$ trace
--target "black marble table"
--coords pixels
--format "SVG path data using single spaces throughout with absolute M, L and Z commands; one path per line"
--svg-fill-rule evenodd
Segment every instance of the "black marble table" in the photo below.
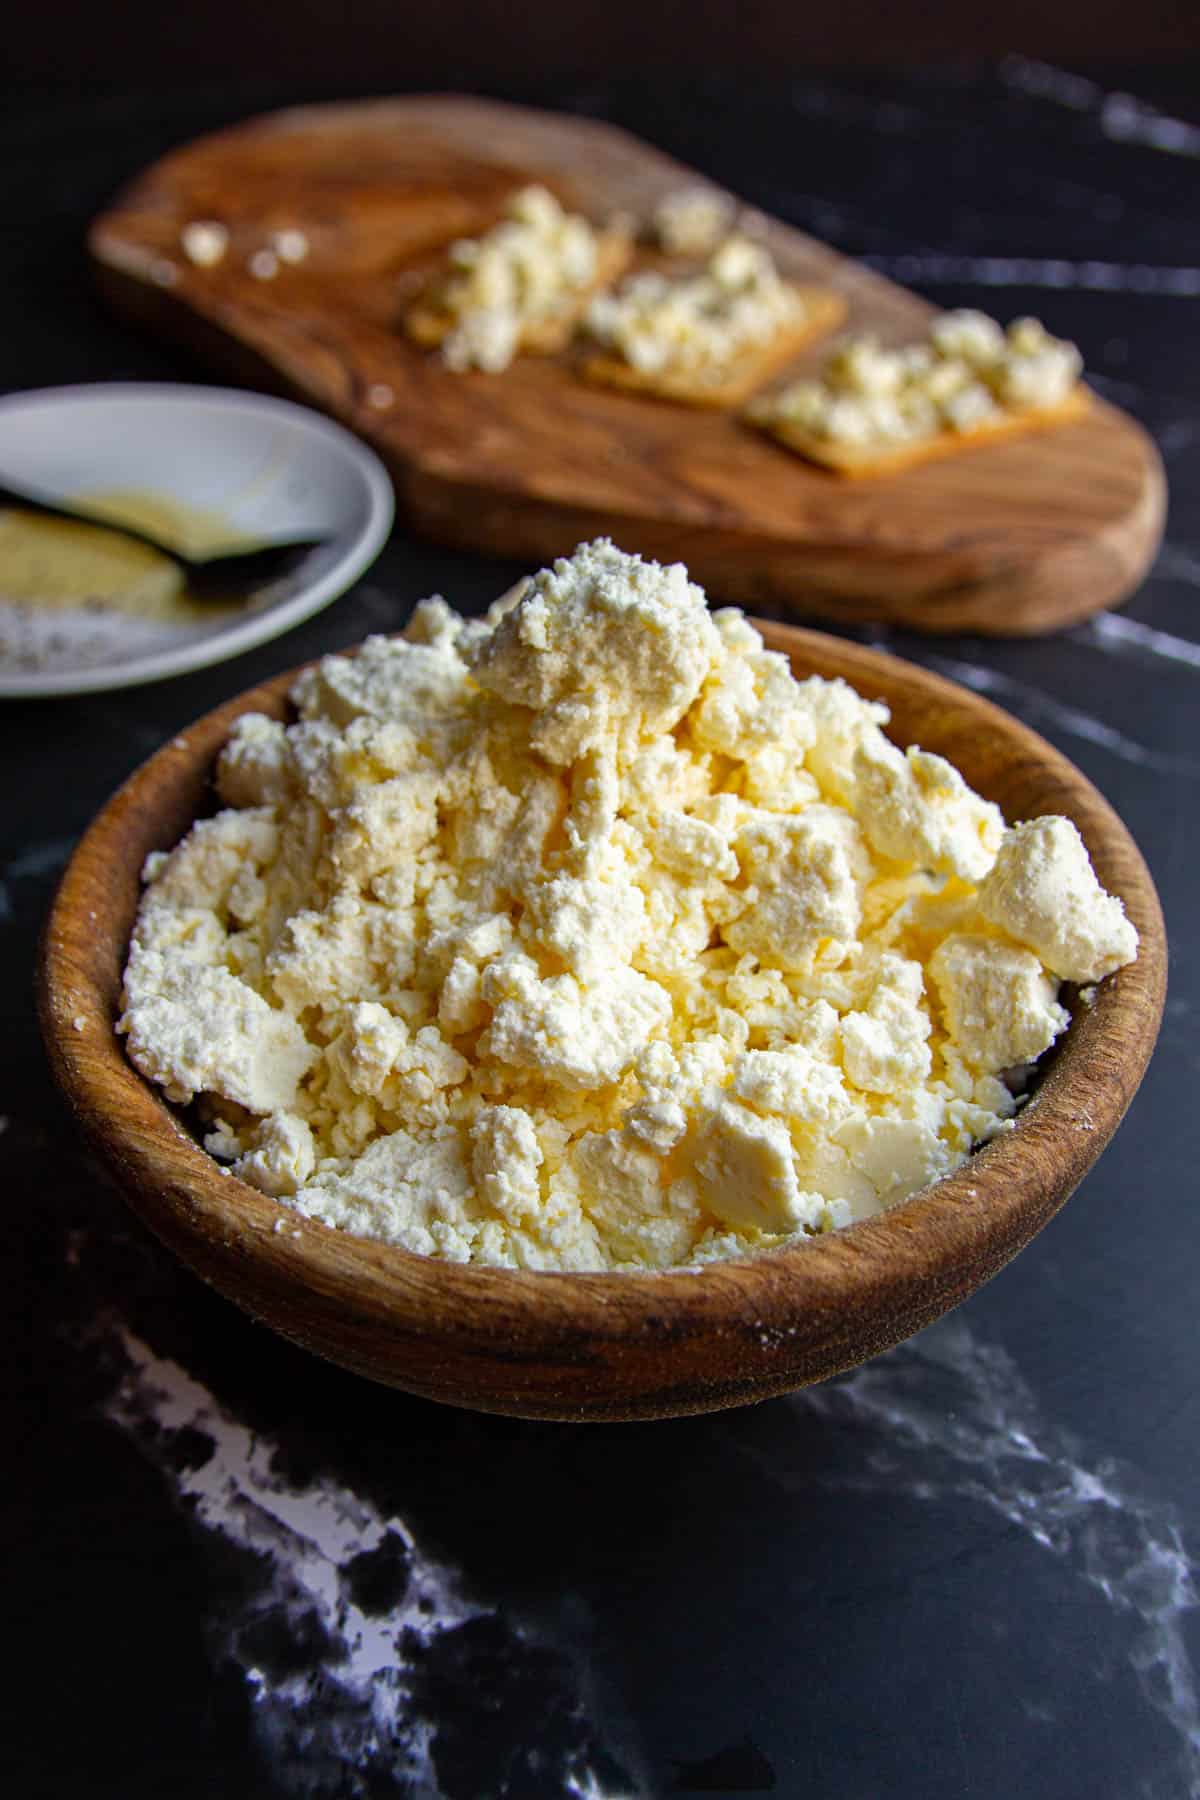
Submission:
M 1146 422 L 1165 454 L 1173 494 L 1167 541 L 1150 579 L 1124 609 L 1047 641 L 1005 643 L 874 634 L 896 651 L 985 691 L 1071 754 L 1129 822 L 1160 885 L 1173 942 L 1172 989 L 1157 1058 L 1120 1134 L 1066 1211 L 987 1290 L 913 1343 L 824 1388 L 724 1416 L 626 1427 L 546 1426 L 472 1416 L 373 1388 L 287 1347 L 200 1285 L 147 1235 L 82 1148 L 42 1060 L 29 991 L 39 924 L 63 860 L 96 807 L 141 758 L 227 694 L 312 655 L 398 625 L 426 591 L 477 611 L 520 571 L 428 548 L 399 533 L 355 591 L 298 631 L 232 663 L 150 688 L 1 708 L 0 940 L 3 1004 L 0 1161 L 5 1673 L 0 1778 L 8 1795 L 204 1800 L 219 1795 L 543 1800 L 773 1793 L 798 1800 L 1172 1800 L 1200 1794 L 1197 1628 L 1200 1051 L 1196 1037 L 1200 767 L 1200 370 L 1194 350 L 1200 288 L 1200 107 L 1194 69 L 1081 76 L 1015 60 L 987 71 L 689 88 L 581 87 L 557 102 L 627 124 L 763 205 L 945 303 L 1037 314 L 1081 344 L 1098 388 Z M 84 224 L 120 181 L 172 143 L 253 110 L 310 94 L 230 90 L 14 103 L 0 119 L 0 387 L 108 378 L 204 379 L 203 372 L 104 316 L 88 298 L 80 248 Z

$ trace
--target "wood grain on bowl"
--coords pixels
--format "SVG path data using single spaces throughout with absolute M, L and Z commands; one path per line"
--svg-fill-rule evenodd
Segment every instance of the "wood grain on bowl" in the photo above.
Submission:
M 360 1374 L 432 1399 L 519 1416 L 583 1420 L 650 1418 L 691 1413 L 763 1399 L 830 1376 L 894 1345 L 957 1304 L 1002 1267 L 1066 1201 L 1113 1134 L 1144 1074 L 1160 1024 L 1166 981 L 1166 941 L 1155 887 L 1128 831 L 1086 777 L 1044 740 L 979 696 L 883 653 L 787 626 L 762 624 L 767 644 L 788 654 L 797 675 L 840 676 L 892 708 L 891 736 L 944 754 L 1011 819 L 1063 812 L 1078 824 L 1103 885 L 1121 897 L 1142 938 L 1137 960 L 1101 984 L 1092 1007 L 1081 1006 L 1016 1128 L 979 1152 L 961 1170 L 886 1214 L 834 1234 L 738 1261 L 656 1274 L 550 1274 L 456 1265 L 359 1239 L 302 1218 L 219 1169 L 126 1058 L 115 1032 L 122 971 L 146 853 L 174 845 L 196 815 L 211 807 L 210 772 L 236 715 L 252 709 L 284 717 L 293 674 L 280 676 L 208 715 L 145 763 L 103 809 L 74 852 L 46 923 L 39 980 L 42 1027 L 53 1068 L 89 1141 L 112 1169 L 138 1213 L 179 1257 L 248 1312 L 301 1345 Z
M 132 184 L 92 226 L 89 249 L 104 293 L 134 319 L 178 339 L 239 378 L 275 387 L 327 410 L 372 442 L 395 476 L 400 517 L 428 537 L 502 556 L 544 561 L 603 531 L 662 560 L 683 559 L 695 577 L 724 598 L 842 620 L 887 619 L 923 630 L 1017 635 L 1055 630 L 1121 599 L 1141 580 L 1161 536 L 1166 489 L 1159 454 L 1138 424 L 1098 398 L 1082 417 L 1042 433 L 975 447 L 942 461 L 857 484 L 807 464 L 728 412 L 705 412 L 580 381 L 569 356 L 519 358 L 503 375 L 455 374 L 407 339 L 402 315 L 450 239 L 487 228 L 513 189 L 535 179 L 598 221 L 620 208 L 641 217 L 696 174 L 611 125 L 445 95 L 288 110 L 176 149 Z M 766 221 L 767 242 L 788 279 L 830 290 L 847 306 L 846 326 L 897 343 L 923 336 L 934 309 L 914 295 L 783 224 Z M 229 249 L 214 267 L 194 267 L 179 248 L 184 226 L 211 218 L 229 227 Z M 303 230 L 309 254 L 264 280 L 253 272 L 275 231 Z M 818 367 L 827 339 L 799 354 L 788 376 Z

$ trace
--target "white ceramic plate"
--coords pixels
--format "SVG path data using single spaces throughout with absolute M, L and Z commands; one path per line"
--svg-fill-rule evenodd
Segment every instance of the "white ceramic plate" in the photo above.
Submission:
M 343 427 L 290 402 L 235 390 L 168 384 L 95 384 L 29 392 L 0 399 L 0 469 L 9 468 L 64 494 L 120 490 L 150 491 L 188 506 L 221 513 L 250 537 L 262 532 L 325 532 L 325 540 L 301 553 L 285 574 L 254 590 L 237 612 L 183 625 L 106 612 L 102 620 L 70 618 L 31 650 L 0 653 L 0 698 L 69 694 L 118 688 L 157 680 L 227 659 L 283 633 L 341 595 L 373 561 L 386 539 L 395 509 L 391 482 L 380 460 Z M 56 614 L 37 614 L 38 628 Z

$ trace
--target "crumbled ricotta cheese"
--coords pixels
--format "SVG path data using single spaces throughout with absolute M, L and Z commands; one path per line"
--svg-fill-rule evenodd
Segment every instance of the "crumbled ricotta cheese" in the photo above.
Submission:
M 371 638 L 356 656 L 325 657 L 293 685 L 294 724 L 251 713 L 237 720 L 217 766 L 221 811 L 146 863 L 119 1024 L 134 1063 L 179 1103 L 199 1097 L 207 1148 L 242 1179 L 304 1216 L 428 1255 L 540 1269 L 659 1268 L 743 1253 L 869 1217 L 958 1166 L 974 1147 L 1008 1128 L 1017 1103 L 1000 1074 L 1035 1059 L 1068 1024 L 1058 981 L 1095 981 L 1134 956 L 1137 938 L 1118 901 L 1100 890 L 1075 827 L 1055 817 L 1006 826 L 942 758 L 889 744 L 886 708 L 837 681 L 799 680 L 739 613 L 711 613 L 685 570 L 626 556 L 604 540 L 582 547 L 470 622 L 436 599 L 421 604 L 405 639 Z
M 730 369 L 749 348 L 762 345 L 805 318 L 805 303 L 798 291 L 782 279 L 768 250 L 741 234 L 725 236 L 700 272 L 675 279 L 651 270 L 634 275 L 616 292 L 597 293 L 587 310 L 586 327 L 599 344 L 640 372 L 684 374 L 698 382 L 723 383 Z
M 458 372 L 475 367 L 494 374 L 508 367 L 527 329 L 560 317 L 596 280 L 599 261 L 597 233 L 583 216 L 566 212 L 555 196 L 542 186 L 529 186 L 510 197 L 503 219 L 480 239 L 461 239 L 449 249 L 450 273 L 437 292 L 436 305 L 452 323 L 440 346 L 443 361 Z
M 693 187 L 671 191 L 655 208 L 652 217 L 652 234 L 659 247 L 668 254 L 683 256 L 705 256 L 713 251 L 728 231 L 733 219 L 734 208 L 730 198 L 712 189 Z
M 1055 999 L 1057 984 L 1032 952 L 990 937 L 953 933 L 936 948 L 928 966 L 939 996 L 945 1028 L 965 1062 L 979 1069 L 1001 1070 L 1036 1060 L 1069 1023 L 1069 1017 Z
M 305 1120 L 287 1111 L 277 1111 L 266 1118 L 255 1135 L 255 1148 L 238 1157 L 233 1170 L 242 1179 L 270 1196 L 278 1198 L 296 1193 L 312 1173 L 315 1165 L 315 1150 L 312 1132 Z
M 1076 983 L 1093 983 L 1134 959 L 1138 938 L 1118 899 L 1102 891 L 1077 828 L 1065 817 L 1051 815 L 1019 824 L 1004 834 L 993 866 L 980 887 L 979 904 L 984 916 L 1018 941 L 1028 944 L 1053 974 Z
M 535 577 L 517 606 L 465 654 L 479 686 L 532 712 L 530 735 L 534 748 L 556 764 L 576 761 L 585 751 L 599 749 L 611 735 L 624 744 L 669 731 L 679 722 L 709 673 L 718 641 L 701 589 L 689 581 L 682 565 L 663 566 L 625 555 L 601 539 Z
M 975 795 L 951 763 L 913 746 L 904 754 L 884 738 L 866 739 L 856 748 L 854 762 L 856 812 L 874 850 L 893 860 L 976 881 L 988 873 L 1002 839 L 1005 824 L 997 807 Z
M 1076 389 L 1083 363 L 1076 345 L 1052 337 L 1036 319 L 1017 319 L 1005 330 L 988 316 L 970 309 L 946 313 L 933 322 L 926 340 L 899 348 L 887 348 L 871 335 L 850 336 L 833 350 L 816 379 L 800 379 L 758 402 L 752 412 L 756 422 L 770 426 L 794 426 L 813 440 L 864 450 L 922 443 L 946 432 L 965 435 L 1010 413 L 1061 406 Z

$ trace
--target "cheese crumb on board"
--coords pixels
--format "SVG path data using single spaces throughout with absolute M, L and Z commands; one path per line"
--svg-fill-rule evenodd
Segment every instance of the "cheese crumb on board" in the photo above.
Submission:
M 327 656 L 295 681 L 293 724 L 250 713 L 237 720 L 216 771 L 222 809 L 146 863 L 119 1024 L 134 1064 L 178 1103 L 198 1099 L 209 1151 L 241 1178 L 301 1215 L 425 1255 L 536 1269 L 656 1269 L 751 1252 L 869 1218 L 950 1171 L 1010 1124 L 1018 1103 L 1001 1073 L 1038 1057 L 1068 1024 L 1059 980 L 1096 981 L 1136 955 L 1137 937 L 1118 900 L 1100 889 L 1073 824 L 1051 817 L 1010 826 L 940 758 L 886 739 L 887 709 L 839 681 L 798 680 L 739 612 L 712 612 L 684 568 L 640 560 L 599 539 L 511 592 L 482 620 L 463 620 L 439 599 L 421 602 L 404 639 L 369 638 L 356 656 Z
M 519 351 L 551 352 L 563 347 L 595 288 L 618 277 L 628 262 L 632 247 L 628 233 L 620 223 L 598 232 L 582 215 L 567 212 L 555 196 L 542 186 L 528 186 L 510 197 L 501 221 L 480 238 L 459 240 L 449 248 L 448 267 L 406 312 L 405 326 L 410 337 L 427 348 L 440 348 L 441 360 L 452 370 L 497 373 L 507 368 Z
M 738 404 L 787 362 L 807 341 L 839 324 L 845 309 L 840 298 L 827 290 L 797 287 L 782 278 L 767 247 L 738 232 L 725 236 L 699 271 L 677 278 L 652 270 L 633 275 L 618 291 L 597 293 L 588 308 L 584 324 L 598 351 L 586 357 L 581 368 L 587 379 L 692 404 L 722 406 Z
M 885 347 L 871 335 L 849 337 L 834 349 L 817 378 L 798 380 L 756 402 L 747 416 L 791 449 L 849 476 L 887 471 L 983 441 L 1079 416 L 1088 403 L 1081 383 L 1082 361 L 1076 345 L 1052 337 L 1037 319 L 1021 318 L 1004 329 L 984 313 L 963 309 L 935 318 L 926 340 L 899 348 Z
M 213 267 L 222 261 L 227 251 L 229 242 L 229 229 L 223 222 L 212 220 L 193 220 L 184 225 L 180 233 L 180 242 L 185 254 L 192 263 L 199 267 Z
M 308 256 L 310 247 L 308 236 L 304 231 L 296 227 L 286 227 L 271 232 L 271 246 L 280 260 L 288 264 L 296 265 L 304 261 Z

